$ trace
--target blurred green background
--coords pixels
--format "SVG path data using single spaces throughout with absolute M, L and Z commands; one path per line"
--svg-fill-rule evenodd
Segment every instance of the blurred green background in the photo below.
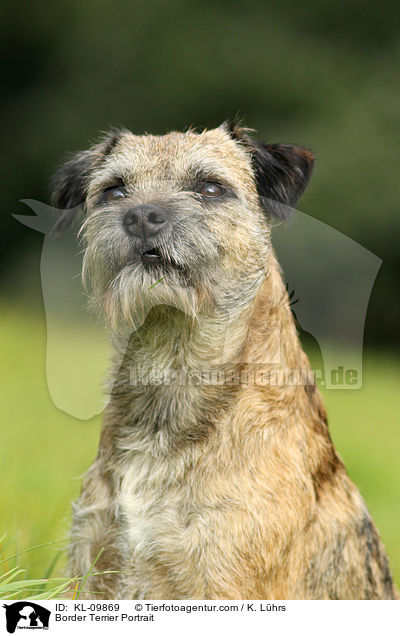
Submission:
M 365 364 L 362 390 L 325 392 L 333 437 L 378 524 L 400 582 L 400 437 L 398 413 L 400 296 L 398 292 L 399 269 L 400 185 L 398 156 L 400 150 L 399 33 L 400 4 L 387 0 L 372 4 L 356 0 L 329 2 L 283 0 L 278 3 L 232 1 L 107 2 L 103 0 L 58 0 L 54 4 L 4 1 L 0 7 L 2 79 L 1 120 L 3 213 L 0 218 L 1 241 L 0 324 L 3 357 L 0 450 L 4 478 L 1 499 L 0 534 L 6 531 L 9 551 L 67 535 L 69 502 L 79 491 L 79 477 L 95 455 L 100 418 L 82 423 L 56 409 L 48 393 L 45 368 L 46 336 L 39 267 L 43 236 L 19 224 L 9 215 L 30 213 L 20 199 L 28 198 L 49 202 L 49 177 L 65 152 L 86 148 L 99 132 L 121 124 L 140 134 L 145 131 L 159 133 L 188 126 L 214 126 L 238 114 L 266 140 L 302 143 L 316 151 L 317 162 L 312 182 L 301 202 L 301 209 L 350 236 L 383 260 L 370 300 L 365 329 Z M 23 561 L 32 576 L 42 575 L 56 547 L 32 553 Z

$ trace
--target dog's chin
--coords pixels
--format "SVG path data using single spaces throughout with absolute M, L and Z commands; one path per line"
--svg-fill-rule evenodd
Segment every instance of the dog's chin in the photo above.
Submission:
M 134 281 L 141 290 L 152 288 L 164 280 L 170 286 L 185 287 L 189 285 L 192 278 L 187 267 L 172 260 L 161 257 L 156 250 L 150 250 L 140 256 L 127 262 L 121 269 L 117 277 L 121 276 L 121 272 L 124 271 L 123 276 L 127 275 L 134 278 Z
M 193 318 L 197 315 L 199 308 L 199 300 L 197 291 L 181 268 L 150 255 L 128 263 L 123 266 L 108 286 L 106 293 L 102 295 L 101 302 L 108 326 L 113 332 L 119 333 L 136 330 L 144 323 L 148 313 L 153 307 L 161 305 L 172 306 Z

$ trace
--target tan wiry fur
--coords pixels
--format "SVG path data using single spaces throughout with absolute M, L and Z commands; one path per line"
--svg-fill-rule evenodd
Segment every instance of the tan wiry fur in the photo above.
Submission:
M 98 456 L 84 479 L 81 496 L 75 504 L 68 574 L 85 574 L 99 550 L 104 549 L 95 569 L 120 571 L 92 578 L 88 595 L 98 598 L 206 599 L 352 599 L 395 598 L 395 592 L 383 547 L 360 494 L 348 477 L 329 436 L 324 405 L 312 379 L 304 383 L 255 381 L 254 369 L 265 377 L 290 377 L 290 373 L 310 368 L 299 342 L 285 287 L 269 238 L 270 221 L 260 206 L 247 132 L 235 130 L 233 135 L 224 126 L 212 131 L 137 137 L 126 131 L 88 151 L 83 187 L 87 216 L 83 229 L 87 247 L 84 272 L 95 304 L 104 313 L 115 343 L 115 360 Z M 157 279 L 128 258 L 129 246 L 120 226 L 121 209 L 96 207 L 97 193 L 119 173 L 130 193 L 129 205 L 150 202 L 174 207 L 180 234 L 159 247 L 177 262 L 181 257 L 190 272 L 184 282 L 180 271 L 168 271 L 165 279 L 150 289 Z M 204 173 L 216 174 L 234 189 L 236 196 L 207 208 L 181 184 L 200 165 Z M 131 384 L 132 367 L 164 370 L 167 380 L 159 384 Z M 224 383 L 182 382 L 182 374 L 212 369 L 225 371 Z M 69 186 L 70 174 L 58 176 L 58 195 Z

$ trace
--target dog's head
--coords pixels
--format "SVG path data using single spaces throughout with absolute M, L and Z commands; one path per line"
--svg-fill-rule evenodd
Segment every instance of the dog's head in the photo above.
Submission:
M 59 170 L 54 179 L 53 204 L 63 209 L 53 233 L 58 233 L 68 226 L 82 204 L 86 214 L 81 230 L 86 246 L 83 275 L 91 290 L 92 297 L 102 306 L 112 328 L 141 323 L 151 306 L 162 304 L 173 305 L 190 314 L 195 314 L 205 306 L 217 306 L 226 311 L 253 295 L 265 271 L 269 246 L 269 228 L 273 217 L 284 218 L 306 187 L 312 170 L 313 158 L 309 151 L 295 146 L 280 144 L 262 144 L 251 137 L 246 129 L 224 124 L 218 128 L 201 132 L 172 133 L 161 136 L 137 136 L 126 130 L 113 131 L 90 149 L 72 156 Z

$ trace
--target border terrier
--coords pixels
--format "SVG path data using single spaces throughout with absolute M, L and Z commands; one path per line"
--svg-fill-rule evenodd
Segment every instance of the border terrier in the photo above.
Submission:
M 55 175 L 53 204 L 61 210 L 54 230 L 56 234 L 68 226 L 81 206 L 86 211 L 80 232 L 85 243 L 83 276 L 91 302 L 104 316 L 113 344 L 114 360 L 98 455 L 84 478 L 81 495 L 73 505 L 73 521 L 68 570 L 70 576 L 84 575 L 101 551 L 87 595 L 108 599 L 389 599 L 397 597 L 385 551 L 362 497 L 348 476 L 330 438 L 324 406 L 299 341 L 289 299 L 270 240 L 272 219 L 283 219 L 302 194 L 310 178 L 314 160 L 311 152 L 295 145 L 260 143 L 249 129 L 226 123 L 215 129 L 137 136 L 125 129 L 112 131 L 90 149 L 72 156 Z M 305 382 L 258 382 L 253 369 L 265 379 L 280 371 L 282 379 L 299 369 L 308 370 L 312 380 Z M 161 371 L 162 381 L 137 381 L 137 370 L 145 370 L 149 377 Z M 223 381 L 205 381 L 207 372 L 223 374 Z

